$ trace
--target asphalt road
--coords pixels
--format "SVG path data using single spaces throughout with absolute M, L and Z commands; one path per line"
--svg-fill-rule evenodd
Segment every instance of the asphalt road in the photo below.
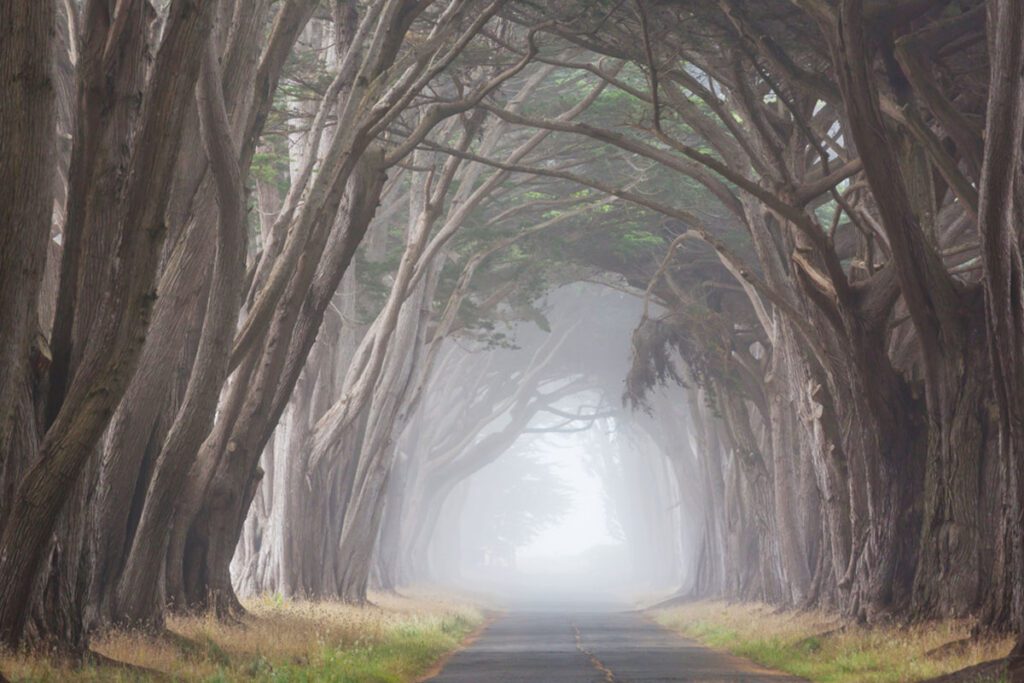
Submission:
M 510 612 L 499 617 L 469 646 L 452 657 L 437 677 L 430 679 L 431 683 L 600 683 L 636 681 L 769 682 L 802 680 L 762 669 L 750 662 L 708 649 L 681 637 L 631 612 Z

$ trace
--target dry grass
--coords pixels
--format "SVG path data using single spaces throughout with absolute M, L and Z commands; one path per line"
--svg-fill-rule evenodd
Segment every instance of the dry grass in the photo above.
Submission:
M 962 669 L 980 662 L 1007 656 L 1013 644 L 1011 638 L 959 643 L 970 636 L 970 621 L 952 620 L 909 627 L 878 627 L 869 629 L 842 622 L 833 615 L 817 612 L 781 612 L 770 606 L 759 604 L 730 604 L 722 602 L 696 602 L 649 612 L 656 621 L 713 647 L 724 649 L 770 667 L 816 681 L 832 683 L 890 683 L 920 681 Z
M 0 670 L 14 681 L 118 681 L 176 680 L 189 681 L 330 681 L 340 683 L 398 683 L 414 679 L 462 641 L 484 617 L 477 608 L 435 596 L 404 597 L 377 595 L 370 597 L 375 606 L 362 608 L 332 603 L 287 602 L 279 599 L 262 599 L 246 604 L 251 614 L 238 624 L 224 624 L 210 618 L 173 618 L 168 624 L 169 636 L 156 639 L 133 632 L 114 632 L 95 638 L 91 648 L 102 656 L 166 675 L 150 675 L 139 669 L 121 669 L 109 666 L 61 667 L 39 656 L 0 656 Z

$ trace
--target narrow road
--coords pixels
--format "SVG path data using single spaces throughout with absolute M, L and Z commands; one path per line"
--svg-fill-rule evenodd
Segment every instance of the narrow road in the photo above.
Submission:
M 709 649 L 666 630 L 635 613 L 568 613 L 512 612 L 500 617 L 470 646 L 454 655 L 437 677 L 430 679 L 431 683 L 599 683 L 643 681 L 759 682 L 796 681 L 800 679 L 765 670 L 748 661 Z

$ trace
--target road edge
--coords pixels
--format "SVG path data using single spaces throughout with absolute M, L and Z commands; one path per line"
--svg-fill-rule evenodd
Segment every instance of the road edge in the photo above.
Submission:
M 413 683 L 425 683 L 439 676 L 453 657 L 475 643 L 494 622 L 504 614 L 499 611 L 486 611 L 483 621 L 472 631 L 464 637 L 457 646 L 443 655 L 424 673 L 414 679 Z

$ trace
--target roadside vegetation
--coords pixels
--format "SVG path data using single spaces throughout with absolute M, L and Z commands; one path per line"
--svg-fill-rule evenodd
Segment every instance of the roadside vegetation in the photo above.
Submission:
M 154 681 L 159 680 L 223 682 L 232 681 L 320 681 L 336 683 L 402 683 L 417 679 L 458 646 L 484 619 L 481 611 L 468 605 L 436 598 L 411 598 L 388 595 L 372 595 L 372 606 L 362 607 L 326 602 L 295 602 L 266 598 L 246 604 L 250 614 L 235 623 L 226 623 L 211 617 L 172 617 L 166 633 L 156 639 L 140 632 L 117 631 L 98 636 L 92 643 L 93 663 L 82 667 L 62 666 L 43 656 L 0 656 L 0 669 L 11 681 Z
M 906 683 L 927 680 L 972 667 L 980 663 L 1005 657 L 1012 648 L 1013 638 L 971 639 L 971 620 L 949 620 L 906 627 L 894 626 L 860 627 L 823 612 L 805 611 L 781 611 L 775 607 L 758 603 L 731 604 L 719 601 L 701 601 L 651 611 L 650 615 L 659 623 L 705 644 L 753 660 L 759 664 L 821 683 Z M 997 676 L 974 679 L 981 681 L 1000 681 Z

